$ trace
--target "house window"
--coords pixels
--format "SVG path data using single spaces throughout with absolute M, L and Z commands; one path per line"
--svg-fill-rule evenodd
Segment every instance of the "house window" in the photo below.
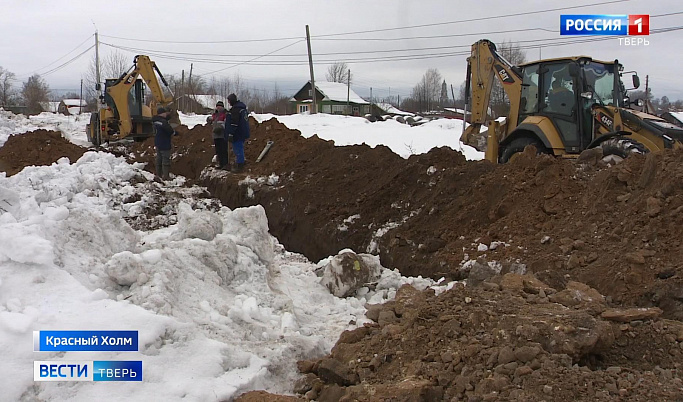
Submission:
M 331 105 L 331 108 L 332 114 L 348 114 L 346 105 Z
M 322 105 L 322 113 L 332 114 L 331 113 L 331 105 Z
M 313 94 L 313 90 L 311 89 L 309 89 L 308 92 L 308 96 L 312 98 Z
M 307 105 L 299 105 L 299 114 L 307 113 L 309 110 L 309 106 Z

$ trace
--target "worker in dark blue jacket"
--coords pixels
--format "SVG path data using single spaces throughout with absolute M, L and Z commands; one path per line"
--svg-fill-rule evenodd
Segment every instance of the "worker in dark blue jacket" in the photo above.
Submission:
M 234 173 L 243 172 L 245 163 L 244 146 L 244 141 L 250 137 L 250 133 L 248 117 L 248 112 L 245 104 L 237 99 L 236 95 L 233 93 L 228 96 L 228 101 L 231 106 L 230 110 L 226 119 L 225 128 L 226 139 L 233 144 L 233 149 L 236 159 L 236 163 L 231 170 Z
M 169 121 L 170 112 L 163 107 L 159 107 L 156 114 L 152 119 L 155 135 L 156 161 L 156 174 L 164 180 L 170 180 L 170 175 L 171 159 L 172 143 L 171 138 L 176 134 Z

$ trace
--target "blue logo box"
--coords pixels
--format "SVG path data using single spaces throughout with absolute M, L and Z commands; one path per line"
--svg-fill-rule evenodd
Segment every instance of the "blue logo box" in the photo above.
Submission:
M 142 361 L 34 361 L 34 381 L 138 381 L 142 381 Z
M 138 351 L 138 331 L 67 331 L 50 330 L 46 331 L 34 331 L 34 351 Z
M 93 361 L 93 381 L 142 381 L 142 361 Z
M 629 19 L 627 15 L 560 15 L 560 35 L 589 35 L 612 36 L 624 36 L 628 34 Z

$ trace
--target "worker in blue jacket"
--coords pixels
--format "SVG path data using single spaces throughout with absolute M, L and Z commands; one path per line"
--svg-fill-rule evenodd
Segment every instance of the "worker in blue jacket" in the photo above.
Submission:
M 156 114 L 152 119 L 155 134 L 156 162 L 156 174 L 164 180 L 169 180 L 170 178 L 172 144 L 172 137 L 177 134 L 169 122 L 169 118 L 170 112 L 163 107 L 159 107 Z
M 233 152 L 236 158 L 236 163 L 231 170 L 234 174 L 244 171 L 245 160 L 244 147 L 244 141 L 250 137 L 250 131 L 248 117 L 248 112 L 245 104 L 237 99 L 236 95 L 233 93 L 228 96 L 228 102 L 231 106 L 225 124 L 225 135 L 227 140 L 233 144 Z

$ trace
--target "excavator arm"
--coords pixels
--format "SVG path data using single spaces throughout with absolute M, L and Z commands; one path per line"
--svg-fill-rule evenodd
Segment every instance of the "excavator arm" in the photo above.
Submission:
M 518 117 L 522 78 L 521 74 L 516 67 L 512 66 L 496 49 L 495 44 L 488 40 L 480 40 L 472 45 L 471 55 L 467 60 L 467 69 L 465 103 L 465 111 L 471 106 L 471 118 L 470 125 L 465 128 L 462 136 L 463 142 L 476 148 L 481 151 L 486 151 L 486 159 L 497 161 L 497 146 L 500 139 L 507 134 L 508 128 L 516 125 Z M 501 124 L 496 121 L 489 121 L 488 114 L 491 93 L 495 77 L 499 79 L 510 101 L 510 112 L 505 123 Z M 482 126 L 487 124 L 489 129 L 482 133 Z
M 134 57 L 134 64 L 111 85 L 107 89 L 108 94 L 110 95 L 117 107 L 119 124 L 120 138 L 124 138 L 131 133 L 132 127 L 131 115 L 128 106 L 129 101 L 128 96 L 139 75 L 144 80 L 153 96 L 153 100 L 150 105 L 153 112 L 158 104 L 158 106 L 170 107 L 174 101 L 173 95 L 164 77 L 154 62 L 150 60 L 148 56 L 143 55 L 139 55 Z M 171 95 L 167 96 L 161 86 L 159 80 L 167 87 Z M 177 117 L 177 112 L 171 110 L 172 116 Z M 155 71 L 158 74 L 159 78 L 155 75 Z

